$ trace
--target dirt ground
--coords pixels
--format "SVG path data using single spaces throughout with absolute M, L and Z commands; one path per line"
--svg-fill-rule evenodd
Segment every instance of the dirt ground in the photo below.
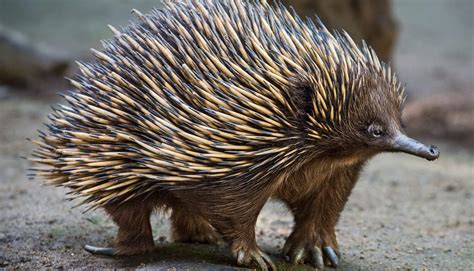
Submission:
M 343 254 L 341 270 L 400 268 L 461 269 L 474 269 L 474 184 L 473 180 L 474 150 L 458 147 L 441 142 L 435 142 L 441 147 L 441 158 L 434 162 L 399 154 L 380 155 L 370 162 L 348 203 L 338 227 L 339 240 Z M 84 244 L 107 245 L 112 239 L 116 230 L 112 222 L 100 210 L 83 214 L 84 207 L 72 208 L 76 202 L 67 201 L 64 189 L 43 186 L 39 180 L 27 180 L 26 172 L 29 163 L 18 156 L 27 156 L 33 146 L 24 138 L 33 137 L 50 110 L 49 105 L 55 101 L 13 97 L 0 101 L 0 267 L 28 269 L 44 267 L 57 268 L 106 268 L 134 267 L 151 268 L 189 268 L 193 269 L 212 268 L 232 268 L 234 261 L 226 249 L 195 245 L 173 245 L 168 242 L 169 224 L 164 213 L 153 218 L 155 242 L 159 245 L 155 253 L 147 256 L 116 259 L 91 256 L 81 248 Z M 262 247 L 278 261 L 282 269 L 289 269 L 277 255 L 292 227 L 292 218 L 282 205 L 270 202 L 260 215 L 257 230 L 258 240 Z

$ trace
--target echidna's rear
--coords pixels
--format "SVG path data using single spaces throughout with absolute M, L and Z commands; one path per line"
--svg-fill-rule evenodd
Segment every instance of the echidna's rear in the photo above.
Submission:
M 92 207 L 104 207 L 119 227 L 115 248 L 110 249 L 87 246 L 87 250 L 100 254 L 132 254 L 149 252 L 153 247 L 149 215 L 157 208 L 168 205 L 172 210 L 173 238 L 180 241 L 217 243 L 221 237 L 230 242 L 240 265 L 254 261 L 262 268 L 273 267 L 271 260 L 256 246 L 254 228 L 258 213 L 270 196 L 285 201 L 294 213 L 296 226 L 285 247 L 285 252 L 293 263 L 310 262 L 316 267 L 322 267 L 323 261 L 336 267 L 338 251 L 334 227 L 363 164 L 372 156 L 382 151 L 404 151 L 430 159 L 437 158 L 438 152 L 404 136 L 400 127 L 403 94 L 394 75 L 365 45 L 361 51 L 346 34 L 331 34 L 321 25 L 304 22 L 281 6 L 275 8 L 255 2 L 195 0 L 169 5 L 148 15 L 136 12 L 141 22 L 120 31 L 110 26 L 115 39 L 105 42 L 103 51 L 92 50 L 97 59 L 96 63 L 79 63 L 82 74 L 70 81 L 74 89 L 66 95 L 67 105 L 59 105 L 51 116 L 46 132 L 40 135 L 32 160 L 45 166 L 36 170 L 50 184 L 68 187 Z

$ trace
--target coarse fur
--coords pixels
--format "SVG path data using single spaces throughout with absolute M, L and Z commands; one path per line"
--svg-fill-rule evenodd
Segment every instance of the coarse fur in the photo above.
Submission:
M 387 146 L 379 139 L 370 137 L 367 127 L 381 126 L 387 136 L 401 130 L 400 120 L 404 94 L 397 79 L 388 66 L 378 60 L 373 50 L 365 45 L 359 48 L 346 33 L 331 33 L 322 24 L 314 25 L 310 20 L 304 21 L 281 5 L 275 8 L 263 3 L 226 0 L 222 1 L 195 0 L 167 4 L 165 8 L 146 15 L 136 12 L 141 22 L 120 30 L 110 27 L 114 34 L 113 40 L 103 42 L 103 51 L 92 50 L 98 61 L 91 63 L 79 63 L 82 74 L 70 80 L 74 89 L 64 96 L 69 105 L 59 105 L 50 116 L 47 132 L 41 133 L 32 160 L 47 167 L 33 169 L 50 184 L 67 187 L 92 208 L 103 207 L 119 227 L 115 246 L 117 253 L 126 255 L 144 253 L 154 249 L 149 216 L 153 211 L 162 208 L 172 208 L 173 237 L 178 241 L 216 243 L 222 238 L 229 242 L 240 263 L 267 260 L 260 251 L 255 240 L 255 223 L 261 209 L 270 197 L 283 200 L 294 213 L 296 225 L 285 247 L 286 252 L 293 255 L 301 249 L 313 254 L 326 246 L 337 250 L 335 227 L 339 216 L 365 162 L 379 152 L 387 150 Z

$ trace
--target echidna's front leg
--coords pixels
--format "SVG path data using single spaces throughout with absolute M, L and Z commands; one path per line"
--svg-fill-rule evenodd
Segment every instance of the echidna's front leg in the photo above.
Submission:
M 195 213 L 187 209 L 190 207 L 180 206 L 174 206 L 171 217 L 172 225 L 172 238 L 175 242 L 192 243 L 217 244 L 222 241 L 221 237 L 216 231 L 209 223 L 206 219 L 200 215 Z
M 337 267 L 339 263 L 340 254 L 334 228 L 330 227 L 325 229 L 326 225 L 321 225 L 314 221 L 310 221 L 309 218 L 301 218 L 296 220 L 296 224 L 294 230 L 287 240 L 283 249 L 283 253 L 291 263 L 295 264 L 306 263 L 310 264 L 316 268 L 321 268 L 325 265 Z
M 283 200 L 289 205 L 294 215 L 295 221 L 295 228 L 285 244 L 283 252 L 293 264 L 302 263 L 309 263 L 318 268 L 322 268 L 325 264 L 336 268 L 339 264 L 340 256 L 335 230 L 336 224 L 353 187 L 355 183 L 358 171 L 349 170 L 345 172 L 341 171 L 337 176 L 333 176 L 323 182 L 313 191 L 302 197 L 298 197 L 298 195 Z

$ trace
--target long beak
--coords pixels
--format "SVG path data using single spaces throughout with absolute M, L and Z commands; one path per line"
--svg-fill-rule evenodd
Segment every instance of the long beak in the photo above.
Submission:
M 397 134 L 391 142 L 391 147 L 392 151 L 399 152 L 403 152 L 421 157 L 431 161 L 436 160 L 439 156 L 439 151 L 437 147 L 433 145 L 427 146 L 401 133 Z

